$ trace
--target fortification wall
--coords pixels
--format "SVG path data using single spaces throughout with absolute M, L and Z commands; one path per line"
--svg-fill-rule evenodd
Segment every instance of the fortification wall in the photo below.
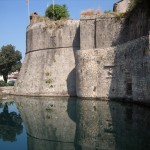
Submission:
M 132 98 L 137 101 L 148 100 L 150 96 L 149 92 L 150 88 L 150 79 L 149 75 L 150 65 L 150 36 L 149 32 L 150 28 L 150 20 L 146 12 L 139 9 L 138 11 L 130 15 L 130 17 L 123 18 L 119 16 L 115 16 L 111 14 L 107 14 L 100 16 L 81 16 L 80 21 L 74 21 L 70 20 L 59 23 L 52 22 L 49 24 L 43 22 L 31 24 L 27 29 L 27 48 L 25 60 L 21 69 L 19 78 L 15 87 L 15 95 L 28 95 L 59 96 L 69 96 L 90 97 L 101 98 L 99 97 L 122 98 Z
M 87 16 L 81 16 L 80 23 L 80 46 L 81 50 L 91 49 L 98 48 L 106 48 L 119 45 L 138 38 L 149 35 L 149 19 L 146 12 L 142 10 L 138 10 L 138 11 L 130 15 L 130 17 L 120 17 L 118 13 L 118 15 L 106 14 L 99 16 L 91 16 L 93 17 Z
M 150 80 L 148 76 L 150 61 L 149 53 L 150 49 L 149 44 L 149 32 L 150 28 L 149 23 L 149 19 L 145 11 L 140 10 L 127 18 L 119 18 L 118 16 L 110 15 L 111 14 L 93 18 L 91 17 L 81 16 L 80 25 L 80 38 L 81 42 L 80 44 L 81 50 L 77 52 L 76 78 L 77 84 L 77 96 L 81 97 L 108 98 L 132 98 L 136 101 L 144 101 L 144 100 L 148 102 L 149 98 L 149 85 Z M 88 42 L 89 39 L 92 39 L 92 42 Z M 88 35 L 88 41 L 85 40 Z
M 69 20 L 64 22 L 61 26 L 56 24 L 55 26 L 51 28 L 50 24 L 46 24 L 45 22 L 36 23 L 31 25 L 27 28 L 27 47 L 25 59 L 22 67 L 20 73 L 18 80 L 15 87 L 15 94 L 20 95 L 34 95 L 57 96 L 76 96 L 75 69 L 75 54 L 74 56 L 75 51 L 79 50 L 80 48 L 79 22 L 80 21 L 73 21 Z
M 150 85 L 148 76 L 145 76 L 150 69 L 149 67 L 150 65 L 149 57 L 145 53 L 148 49 L 148 38 L 147 36 L 126 43 L 118 46 L 103 49 L 87 50 L 77 51 L 77 64 L 76 69 L 77 75 L 76 73 L 77 81 L 77 95 L 80 97 L 99 97 L 122 98 L 127 98 L 131 97 L 137 101 L 138 100 L 149 99 L 149 85 Z

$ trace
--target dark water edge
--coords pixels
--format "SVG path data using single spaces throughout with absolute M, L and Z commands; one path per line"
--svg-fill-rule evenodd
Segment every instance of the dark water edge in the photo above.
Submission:
M 19 150 L 78 150 L 150 150 L 150 107 L 146 107 L 129 103 L 120 102 L 114 101 L 88 100 L 76 98 L 66 97 L 29 97 L 17 96 L 12 100 L 0 100 L 0 150 L 12 150 L 10 149 Z

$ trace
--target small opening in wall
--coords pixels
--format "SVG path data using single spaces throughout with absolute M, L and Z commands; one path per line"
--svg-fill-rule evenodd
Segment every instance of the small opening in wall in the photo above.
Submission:
M 132 95 L 132 83 L 127 83 L 126 86 L 126 94 L 128 95 Z

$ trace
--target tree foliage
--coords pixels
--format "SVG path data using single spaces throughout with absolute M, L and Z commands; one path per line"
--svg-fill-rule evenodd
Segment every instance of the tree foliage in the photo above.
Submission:
M 15 50 L 15 46 L 14 46 L 10 44 L 11 45 L 2 46 L 0 50 L 0 74 L 3 75 L 4 81 L 7 82 L 8 76 L 8 74 L 15 71 L 20 69 L 21 65 L 21 61 L 22 57 L 21 52 L 17 50 Z
M 66 5 L 61 5 L 55 4 L 53 8 L 53 5 L 51 5 L 47 8 L 45 12 L 45 16 L 49 17 L 50 19 L 57 20 L 69 18 L 69 13 L 67 8 Z
M 23 130 L 22 120 L 19 113 L 18 115 L 17 113 L 13 111 L 14 112 L 9 112 L 9 108 L 8 105 L 10 104 L 6 103 L 5 102 L 3 109 L 3 110 L 0 114 L 0 139 L 3 139 L 5 141 L 10 141 L 12 142 L 16 140 L 16 136 L 21 134 Z

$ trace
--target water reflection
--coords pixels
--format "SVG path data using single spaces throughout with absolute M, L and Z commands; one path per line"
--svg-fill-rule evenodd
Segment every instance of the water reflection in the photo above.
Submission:
M 2 139 L 4 141 L 12 141 L 10 142 L 16 141 L 16 136 L 21 134 L 23 130 L 22 120 L 19 114 L 16 113 L 18 112 L 13 111 L 9 112 L 9 106 L 14 104 L 13 103 L 11 100 L 10 102 L 6 101 L 4 103 L 0 103 L 0 107 L 2 111 L 0 114 L 0 139 Z
M 16 102 L 27 131 L 28 137 L 28 150 L 50 150 L 48 149 L 57 150 L 135 150 L 146 150 L 150 149 L 150 133 L 149 129 L 150 125 L 150 112 L 149 108 L 115 102 L 109 101 L 111 102 L 92 100 L 83 100 L 74 98 L 60 97 L 16 97 Z
M 76 109 L 77 107 L 77 120 L 76 139 L 76 144 L 79 145 L 80 145 L 81 149 L 89 149 L 93 150 L 97 149 L 114 150 L 115 148 L 115 140 L 113 126 L 112 122 L 111 113 L 109 109 L 109 104 L 108 106 L 107 102 L 102 101 L 90 100 L 82 100 L 78 99 Z
M 16 97 L 16 102 L 20 112 L 26 128 L 28 136 L 28 150 L 49 150 L 50 148 L 54 150 L 74 150 L 74 140 L 75 134 L 76 124 L 73 119 L 76 113 L 75 112 L 76 100 L 77 99 L 73 98 L 71 100 L 66 97 Z
M 149 109 L 144 107 L 140 107 L 136 105 L 126 104 L 122 103 L 101 101 L 91 100 L 82 100 L 78 99 L 77 102 L 76 109 L 77 107 L 77 125 L 76 142 L 78 146 L 79 144 L 81 149 L 89 149 L 93 150 L 97 149 L 110 150 L 146 150 L 150 149 L 150 143 L 149 141 L 150 137 L 150 133 L 149 129 L 150 125 L 150 111 Z

